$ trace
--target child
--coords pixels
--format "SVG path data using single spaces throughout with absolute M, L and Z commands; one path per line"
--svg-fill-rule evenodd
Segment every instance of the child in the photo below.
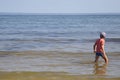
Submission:
M 99 58 L 100 55 L 103 59 L 104 59 L 106 64 L 108 64 L 108 58 L 105 52 L 104 46 L 105 44 L 105 39 L 106 33 L 105 32 L 101 32 L 100 34 L 100 38 L 96 40 L 96 41 L 93 47 L 94 51 L 95 54 L 96 52 L 95 62 L 97 62 Z

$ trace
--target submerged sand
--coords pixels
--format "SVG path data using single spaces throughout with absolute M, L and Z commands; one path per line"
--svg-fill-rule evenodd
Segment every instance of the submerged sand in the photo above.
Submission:
M 0 72 L 0 79 L 3 80 L 120 80 L 120 78 L 104 78 L 106 77 L 94 76 L 93 78 L 93 75 L 68 75 L 67 73 L 61 72 Z
M 15 52 L 11 52 L 1 51 L 0 54 L 0 79 L 3 80 L 119 80 L 120 78 L 120 72 L 119 68 L 120 64 L 120 58 L 119 60 L 120 54 L 119 52 L 111 53 L 107 53 L 109 58 L 109 63 L 108 65 L 104 64 L 104 62 L 101 57 L 98 63 L 94 63 L 94 53 L 90 53 L 78 52 L 77 53 L 73 52 L 66 52 L 48 51 L 33 51 Z

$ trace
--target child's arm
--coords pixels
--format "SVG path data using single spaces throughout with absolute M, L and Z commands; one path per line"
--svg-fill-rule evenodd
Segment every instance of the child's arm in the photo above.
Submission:
M 105 54 L 105 48 L 104 50 L 105 41 L 104 39 L 101 43 L 102 49 L 102 53 Z
M 104 44 L 102 44 L 102 53 L 105 54 Z
M 94 45 L 93 46 L 93 50 L 95 54 L 96 52 L 96 41 Z

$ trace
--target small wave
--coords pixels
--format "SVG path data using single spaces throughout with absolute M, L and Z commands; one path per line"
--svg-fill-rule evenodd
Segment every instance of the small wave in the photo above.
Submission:
M 62 38 L 40 38 L 38 39 L 0 39 L 0 41 L 7 41 L 20 42 L 58 42 L 56 43 L 63 42 L 76 42 L 80 41 L 76 39 L 72 39 Z
M 109 42 L 120 42 L 120 38 L 106 38 L 106 41 Z
M 106 38 L 106 42 L 120 42 L 120 38 Z M 94 42 L 98 39 L 83 39 L 83 42 Z
M 15 42 L 13 41 L 18 42 L 57 42 L 57 43 L 61 42 L 59 43 L 64 42 L 69 42 L 67 43 L 72 42 L 70 43 L 75 42 L 83 42 L 88 43 L 86 42 L 90 43 L 88 42 L 94 42 L 98 39 L 83 39 L 79 40 L 81 39 L 67 38 L 43 38 L 29 39 L 19 39 L 15 38 L 17 39 L 0 39 L 0 41 L 11 41 Z M 120 42 L 120 38 L 106 38 L 106 42 Z

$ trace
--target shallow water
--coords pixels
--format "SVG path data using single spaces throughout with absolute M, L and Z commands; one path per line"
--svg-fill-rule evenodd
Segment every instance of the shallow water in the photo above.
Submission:
M 0 72 L 0 79 L 3 80 L 119 80 L 120 78 L 109 78 L 101 77 L 97 76 L 93 77 L 90 75 L 68 75 L 67 73 L 61 72 Z
M 83 52 L 78 53 L 62 52 L 48 51 L 50 52 L 44 51 L 25 51 L 23 52 L 0 52 L 0 73 L 3 74 L 2 72 L 29 72 L 39 72 L 64 72 L 70 75 L 91 75 L 89 76 L 94 77 L 98 76 L 104 78 L 119 78 L 120 76 L 120 69 L 119 71 L 120 65 L 120 61 L 119 56 L 120 58 L 120 53 L 108 53 L 109 55 L 109 64 L 107 65 L 105 65 L 101 57 L 99 61 L 97 64 L 93 62 L 94 60 L 94 53 L 81 53 Z

